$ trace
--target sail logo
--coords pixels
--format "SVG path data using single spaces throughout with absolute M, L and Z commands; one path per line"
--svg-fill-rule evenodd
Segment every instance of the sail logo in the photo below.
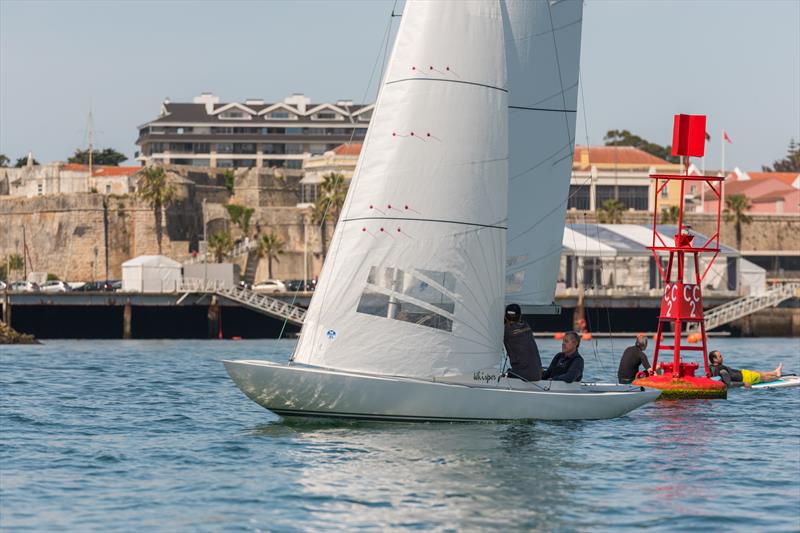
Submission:
M 497 380 L 498 376 L 496 374 L 492 374 L 486 373 L 482 371 L 478 371 L 473 374 L 473 380 L 482 382 L 487 383 Z
M 335 339 L 337 334 L 335 330 L 331 329 L 326 332 L 326 334 L 327 338 L 332 341 L 333 340 Z

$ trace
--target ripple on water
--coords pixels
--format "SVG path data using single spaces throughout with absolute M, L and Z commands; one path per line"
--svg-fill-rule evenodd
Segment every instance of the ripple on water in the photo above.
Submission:
M 800 529 L 800 389 L 731 392 L 727 401 L 658 402 L 617 420 L 588 422 L 528 422 L 516 424 L 399 424 L 304 419 L 284 421 L 247 400 L 228 378 L 219 358 L 287 359 L 294 341 L 243 341 L 237 344 L 200 341 L 53 341 L 19 351 L 0 350 L 0 510 L 4 530 L 109 530 L 143 530 L 447 529 L 616 530 L 694 531 L 699 530 L 788 531 Z M 770 368 L 782 359 L 788 369 L 800 370 L 800 347 L 795 340 L 713 339 L 733 365 Z M 600 340 L 597 356 L 587 352 L 587 377 L 609 377 L 617 362 L 606 341 Z M 543 354 L 555 350 L 558 343 L 547 338 L 539 343 Z

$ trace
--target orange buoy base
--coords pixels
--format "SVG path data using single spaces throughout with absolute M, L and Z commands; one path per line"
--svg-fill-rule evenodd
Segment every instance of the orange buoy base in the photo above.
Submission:
M 670 374 L 665 374 L 642 377 L 633 381 L 634 385 L 662 390 L 659 400 L 698 399 L 725 399 L 727 395 L 727 387 L 721 382 L 710 379 L 706 377 L 686 376 L 674 377 Z

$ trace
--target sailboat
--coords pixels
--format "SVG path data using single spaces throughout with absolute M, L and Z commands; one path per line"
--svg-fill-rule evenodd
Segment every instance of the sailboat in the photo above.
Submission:
M 660 392 L 635 387 L 593 383 L 527 382 L 501 376 L 505 297 L 534 306 L 553 302 L 573 147 L 582 1 L 578 0 L 545 1 L 497 0 L 462 2 L 407 1 L 368 132 L 293 358 L 286 364 L 256 360 L 224 361 L 228 374 L 250 399 L 279 415 L 415 421 L 477 421 L 535 419 L 602 419 L 620 416 L 655 399 Z M 545 162 L 526 166 L 540 156 Z

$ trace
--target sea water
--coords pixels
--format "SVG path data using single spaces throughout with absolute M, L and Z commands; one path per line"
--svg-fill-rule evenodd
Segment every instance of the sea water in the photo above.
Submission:
M 278 531 L 374 529 L 534 529 L 552 531 L 580 531 L 647 528 L 658 531 L 798 531 L 800 527 L 800 388 L 756 391 L 732 390 L 727 400 L 657 402 L 616 420 L 469 424 L 421 424 L 283 420 L 245 398 L 228 377 L 220 360 L 227 358 L 257 358 L 285 362 L 295 341 L 48 341 L 42 346 L 0 346 L 0 528 L 4 531 L 66 530 L 71 531 Z M 800 371 L 800 339 L 712 339 L 712 347 L 722 350 L 729 366 L 771 370 L 782 360 L 786 371 Z M 617 338 L 582 344 L 587 379 L 613 380 L 619 355 L 632 339 Z M 538 341 L 543 354 L 554 354 L 560 344 L 550 338 Z

